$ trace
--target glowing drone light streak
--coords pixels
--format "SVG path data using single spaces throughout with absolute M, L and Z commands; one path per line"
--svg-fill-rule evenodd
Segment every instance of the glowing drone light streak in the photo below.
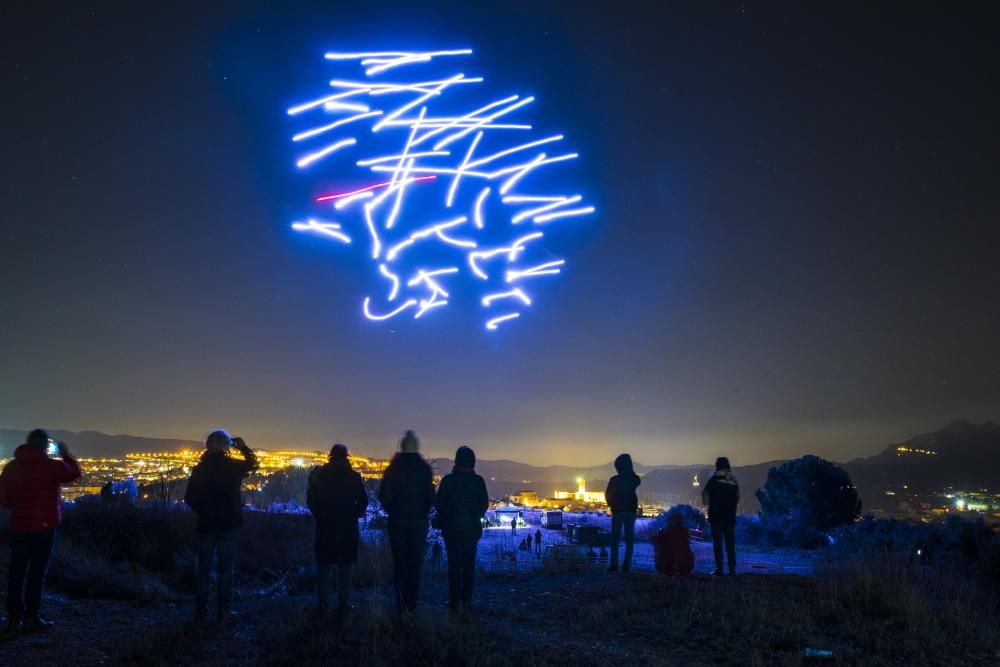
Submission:
M 372 314 L 370 310 L 370 297 L 366 297 L 363 303 L 363 310 L 366 317 L 372 320 L 385 320 L 391 318 L 409 308 L 418 305 L 417 299 L 409 299 L 404 303 L 395 309 L 387 313 L 379 315 Z
M 516 318 L 520 316 L 520 312 L 516 312 L 498 317 L 493 318 L 486 323 L 486 329 L 491 330 L 496 330 L 498 325 L 502 322 Z
M 286 109 L 289 116 L 324 114 L 327 118 L 301 128 L 291 136 L 294 144 L 331 136 L 329 143 L 297 159 L 300 168 L 318 164 L 341 179 L 347 169 L 362 171 L 367 176 L 385 174 L 385 179 L 352 190 L 315 197 L 315 204 L 341 212 L 343 223 L 306 216 L 290 225 L 294 231 L 319 235 L 349 245 L 356 226 L 367 235 L 381 295 L 363 298 L 363 317 L 379 322 L 408 313 L 416 320 L 449 304 L 455 280 L 468 279 L 483 287 L 477 300 L 494 315 L 484 322 L 489 332 L 518 317 L 534 301 L 519 285 L 528 279 L 559 275 L 566 260 L 553 258 L 540 230 L 518 235 L 516 226 L 530 219 L 536 225 L 594 213 L 582 195 L 551 192 L 537 186 L 553 168 L 578 157 L 577 152 L 537 152 L 566 139 L 561 133 L 510 141 L 511 132 L 532 132 L 533 125 L 520 116 L 536 99 L 515 94 L 456 107 L 457 92 L 484 82 L 482 76 L 437 72 L 446 76 L 399 77 L 391 82 L 373 78 L 387 71 L 423 71 L 443 57 L 447 63 L 472 54 L 471 50 L 329 52 L 325 59 L 362 68 L 365 77 L 355 80 L 336 78 L 328 80 L 332 92 Z M 335 137 L 337 131 L 345 126 L 357 131 L 363 122 L 371 132 L 351 131 L 352 137 Z M 369 144 L 384 149 L 370 155 Z M 528 175 L 534 185 L 525 190 Z M 427 188 L 412 188 L 422 182 Z
M 381 115 L 382 111 L 371 111 L 366 113 L 362 113 L 339 120 L 324 126 L 319 127 L 297 134 L 292 137 L 292 142 L 299 142 L 325 132 L 355 121 L 376 116 Z
M 519 288 L 515 288 L 506 292 L 490 294 L 482 298 L 481 302 L 484 307 L 490 306 L 492 302 L 499 299 L 512 298 L 520 299 L 525 305 L 531 305 L 531 299 Z
M 525 278 L 547 275 L 555 275 L 560 273 L 562 269 L 556 268 L 565 264 L 564 260 L 559 260 L 546 263 L 524 270 L 516 270 L 512 269 L 507 271 L 505 281 L 509 283 Z
M 581 208 L 559 211 L 534 217 L 533 222 L 541 224 L 554 220 L 568 217 L 572 217 L 589 214 L 594 212 L 594 207 L 581 207 Z
M 518 224 L 524 220 L 553 209 L 576 203 L 581 201 L 582 197 L 578 195 L 570 197 L 561 197 L 549 203 L 520 212 L 511 218 L 512 224 Z M 508 198 L 503 198 L 506 203 Z M 536 223 L 539 218 L 535 218 Z
M 330 195 L 326 195 L 316 198 L 315 202 L 320 202 L 349 197 L 359 194 L 364 193 L 390 185 L 392 181 L 388 181 L 370 185 L 365 187 L 348 192 Z M 433 180 L 437 177 L 431 174 L 430 176 L 415 177 L 410 180 L 411 182 Z
M 323 234 L 341 241 L 347 244 L 351 244 L 351 238 L 345 233 L 340 231 L 341 225 L 337 223 L 323 223 L 311 218 L 304 222 L 294 222 L 291 227 L 298 231 L 312 231 Z
M 356 139 L 352 138 L 348 138 L 334 143 L 320 150 L 310 154 L 299 160 L 296 164 L 299 168 L 304 168 L 310 164 L 327 156 L 343 148 L 356 144 Z

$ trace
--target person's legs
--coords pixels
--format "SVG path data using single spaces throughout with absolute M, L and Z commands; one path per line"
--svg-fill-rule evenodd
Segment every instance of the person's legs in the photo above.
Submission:
M 472 533 L 463 539 L 462 556 L 461 604 L 466 608 L 470 608 L 472 597 L 475 580 L 476 560 L 477 545 L 479 537 L 476 533 Z
M 197 537 L 198 545 L 198 572 L 196 590 L 196 604 L 198 613 L 202 613 L 207 607 L 208 595 L 210 587 L 212 566 L 218 541 L 218 533 L 199 533 Z
M 726 524 L 723 531 L 725 540 L 730 574 L 736 574 L 735 530 L 735 521 Z
M 37 619 L 40 609 L 44 580 L 54 543 L 55 529 L 51 529 L 44 531 L 36 532 L 27 534 L 29 551 L 29 558 L 24 599 L 25 607 L 24 611 L 25 619 Z
M 457 609 L 461 601 L 461 594 L 462 556 L 463 552 L 461 540 L 453 534 L 449 534 L 444 537 L 445 546 L 447 553 L 447 564 L 449 588 L 449 606 L 453 609 Z
M 630 571 L 634 546 L 634 527 L 636 519 L 636 512 L 624 512 L 622 520 L 623 524 L 625 547 L 623 565 L 622 567 L 623 571 Z
M 17 624 L 21 622 L 24 611 L 24 585 L 26 572 L 30 558 L 30 549 L 28 539 L 28 534 L 20 533 L 11 533 L 11 556 L 8 576 L 7 599 L 8 623 Z
M 619 547 L 619 543 L 623 529 L 623 520 L 622 513 L 613 513 L 611 524 L 611 558 L 609 570 L 617 570 L 618 565 Z
M 317 590 L 319 607 L 323 609 L 328 606 L 331 587 L 332 565 L 324 563 L 317 563 Z
M 350 595 L 351 577 L 352 564 L 348 563 L 341 563 L 338 567 L 338 599 L 340 608 L 344 609 L 348 608 Z
M 716 566 L 716 573 L 723 574 L 723 531 L 722 524 L 716 520 L 710 523 L 710 528 L 712 537 L 714 557 Z
M 406 608 L 413 612 L 416 608 L 426 546 L 427 523 L 418 521 L 410 524 L 407 530 L 407 574 L 405 588 L 405 598 Z
M 219 534 L 218 547 L 218 607 L 220 616 L 228 607 L 232 599 L 232 595 L 235 560 L 238 542 L 238 529 Z
M 406 559 L 406 532 L 402 523 L 389 523 L 388 532 L 393 562 L 394 587 L 396 595 L 397 611 L 401 612 L 405 609 L 404 598 L 404 585 L 407 572 Z

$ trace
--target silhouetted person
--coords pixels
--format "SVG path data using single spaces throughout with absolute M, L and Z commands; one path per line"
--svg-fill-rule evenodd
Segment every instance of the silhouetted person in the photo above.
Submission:
M 532 542 L 532 536 L 530 532 L 529 533 L 525 539 L 526 539 L 526 543 L 529 551 L 531 550 Z
M 622 572 L 630 572 L 634 545 L 634 527 L 637 515 L 638 501 L 636 490 L 641 483 L 640 478 L 635 474 L 631 457 L 628 453 L 619 455 L 613 463 L 618 474 L 611 477 L 606 488 L 605 497 L 612 513 L 611 532 L 611 560 L 608 572 L 617 572 L 619 560 L 619 543 L 624 532 L 625 550 L 622 566 Z
M 542 534 L 540 530 L 541 529 L 537 529 L 535 533 L 535 538 L 534 542 L 535 546 L 536 553 L 542 553 Z
M 689 532 L 680 513 L 676 512 L 668 514 L 666 526 L 655 534 L 651 540 L 654 546 L 656 570 L 661 573 L 687 575 L 693 571 L 694 563 L 694 555 L 691 549 Z
M 740 496 L 738 482 L 731 472 L 729 460 L 725 456 L 716 459 L 716 471 L 706 484 L 702 492 L 703 503 L 708 505 L 708 513 L 713 545 L 716 568 L 714 575 L 723 575 L 723 540 L 725 544 L 730 575 L 736 573 L 735 537 L 735 519 Z
M 15 450 L 14 459 L 5 466 L 0 476 L 0 505 L 10 509 L 10 521 L 11 557 L 8 575 L 7 600 L 8 620 L 2 634 L 15 636 L 22 628 L 29 631 L 48 627 L 53 624 L 39 615 L 45 576 L 54 541 L 56 528 L 61 520 L 61 485 L 79 478 L 81 471 L 77 461 L 65 443 L 55 443 L 60 460 L 50 458 L 47 451 L 51 440 L 45 430 L 37 429 L 28 434 L 27 441 Z
M 430 467 L 419 453 L 419 441 L 412 431 L 407 431 L 400 442 L 400 451 L 396 453 L 385 472 L 379 490 L 379 499 L 388 516 L 388 532 L 393 560 L 397 607 L 400 613 L 415 611 L 427 538 L 429 513 L 434 501 L 433 473 Z
M 517 516 L 515 515 L 511 521 L 512 537 L 516 537 Z
M 462 445 L 456 452 L 454 470 L 442 479 L 435 502 L 448 556 L 449 605 L 452 610 L 468 609 L 471 605 L 475 574 L 477 544 L 482 535 L 482 520 L 489 506 L 489 499 L 484 479 L 474 472 L 475 455 L 472 449 Z
M 184 499 L 197 516 L 198 568 L 195 621 L 202 622 L 206 616 L 213 560 L 217 557 L 218 587 L 217 619 L 221 622 L 227 616 L 232 595 L 233 569 L 238 540 L 238 533 L 243 521 L 241 492 L 242 482 L 257 466 L 256 456 L 240 437 L 232 438 L 224 430 L 215 430 L 206 438 L 206 450 L 192 471 Z M 231 446 L 243 455 L 243 461 L 230 457 L 227 452 Z
M 339 612 L 346 612 L 349 608 L 349 600 L 352 565 L 356 562 L 360 537 L 359 533 L 358 520 L 364 516 L 368 505 L 368 497 L 361 475 L 351 467 L 346 446 L 337 443 L 331 450 L 328 463 L 316 468 L 310 473 L 307 490 L 307 504 L 316 521 L 315 551 L 316 555 L 318 580 L 317 590 L 320 613 L 328 610 L 333 565 L 338 565 L 338 588 Z
M 100 493 L 100 499 L 103 504 L 112 504 L 114 500 L 113 486 L 112 481 L 108 480 L 105 484 L 101 486 Z

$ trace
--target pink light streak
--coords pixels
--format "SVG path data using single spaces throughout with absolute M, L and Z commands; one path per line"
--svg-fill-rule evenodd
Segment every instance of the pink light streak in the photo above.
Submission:
M 385 187 L 393 184 L 391 180 L 367 186 L 353 191 L 329 195 L 320 196 L 315 200 L 318 202 L 328 201 L 350 196 L 375 189 Z M 437 175 L 429 175 L 425 176 L 414 177 L 410 179 L 412 182 L 434 180 Z

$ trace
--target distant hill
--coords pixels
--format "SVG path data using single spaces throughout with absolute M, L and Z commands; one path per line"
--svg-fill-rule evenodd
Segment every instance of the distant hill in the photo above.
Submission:
M 935 432 L 915 436 L 905 441 L 890 445 L 880 453 L 871 457 L 855 459 L 845 465 L 858 487 L 906 484 L 912 488 L 938 489 L 948 485 L 963 488 L 997 488 L 1000 484 L 1000 469 L 996 466 L 1000 452 L 1000 426 L 992 422 L 973 424 L 961 419 Z
M 127 435 L 110 435 L 95 431 L 73 432 L 53 429 L 50 433 L 55 440 L 64 440 L 77 455 L 90 458 L 119 457 L 127 452 L 175 450 L 183 448 L 202 447 L 203 443 L 178 439 L 153 438 Z M 9 429 L 0 429 L 0 457 L 10 458 L 15 448 L 24 442 L 28 431 Z

